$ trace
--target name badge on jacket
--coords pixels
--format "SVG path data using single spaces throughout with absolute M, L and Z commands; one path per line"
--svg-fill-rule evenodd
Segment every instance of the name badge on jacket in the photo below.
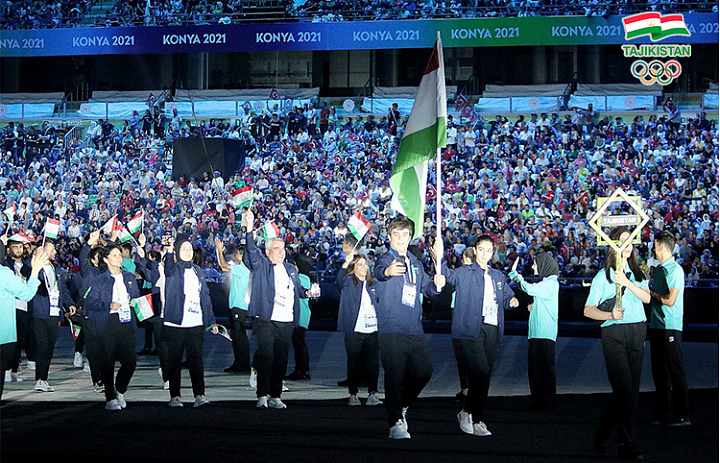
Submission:
M 415 303 L 417 292 L 416 286 L 404 282 L 403 288 L 402 299 L 402 304 L 409 307 L 415 307 Z
M 60 315 L 59 306 L 59 293 L 58 291 L 54 291 L 49 293 L 50 309 L 50 314 L 48 315 L 55 317 Z

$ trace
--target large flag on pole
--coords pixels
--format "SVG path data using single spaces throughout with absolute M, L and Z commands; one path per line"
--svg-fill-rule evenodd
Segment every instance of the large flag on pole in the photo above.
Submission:
M 427 182 L 428 162 L 436 153 L 439 148 L 446 146 L 446 123 L 447 117 L 444 62 L 441 40 L 439 35 L 419 86 L 418 92 L 409 117 L 390 179 L 390 185 L 393 192 L 391 207 L 413 221 L 415 225 L 414 239 L 422 235 Z

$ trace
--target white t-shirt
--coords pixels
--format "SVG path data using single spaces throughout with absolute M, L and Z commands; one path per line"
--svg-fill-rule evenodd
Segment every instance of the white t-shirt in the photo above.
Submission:
M 276 264 L 273 269 L 274 271 L 275 295 L 273 310 L 271 316 L 271 321 L 282 322 L 292 322 L 294 319 L 294 285 L 288 273 L 283 264 Z
M 484 274 L 484 287 L 483 310 L 483 323 L 498 326 L 498 309 L 492 278 L 487 270 Z
M 13 264 L 15 273 L 23 282 L 27 281 L 25 277 L 21 274 L 21 270 L 23 265 L 22 262 L 14 262 Z M 20 299 L 15 299 L 15 305 L 16 309 L 22 311 L 27 312 L 28 308 L 28 302 Z
M 377 331 L 377 319 L 376 312 L 369 295 L 367 288 L 367 282 L 363 282 L 361 302 L 357 320 L 354 328 L 354 332 L 367 334 L 372 333 Z
M 182 323 L 179 325 L 168 322 L 165 322 L 165 325 L 174 327 L 189 328 L 195 327 L 203 325 L 203 320 L 200 302 L 200 284 L 199 279 L 192 267 L 184 270 L 184 291 L 185 299 L 184 303 Z

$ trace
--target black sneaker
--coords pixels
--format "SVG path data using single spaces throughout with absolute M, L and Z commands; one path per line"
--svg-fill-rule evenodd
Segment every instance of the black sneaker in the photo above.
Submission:
M 307 381 L 311 380 L 309 373 L 303 373 L 296 371 L 294 371 L 294 372 L 284 378 L 285 380 L 298 381 Z
M 691 422 L 688 417 L 678 417 L 667 422 L 668 426 L 676 427 L 685 426 L 690 426 Z
M 345 387 L 348 386 L 348 379 L 345 379 L 338 382 L 337 381 L 337 385 L 341 387 Z
M 462 404 L 464 404 L 467 397 L 462 391 L 459 391 L 455 396 L 456 400 Z
M 642 420 L 642 424 L 657 426 L 663 426 L 668 425 L 670 420 L 666 418 L 655 416 L 643 421 Z
M 621 444 L 618 449 L 618 458 L 624 460 L 642 460 L 645 458 L 637 452 L 631 444 Z
M 138 355 L 151 355 L 152 352 L 151 349 L 147 348 L 145 348 L 135 354 Z
M 224 370 L 225 372 L 232 373 L 239 373 L 242 371 L 239 365 L 233 364 L 232 365 L 225 369 Z

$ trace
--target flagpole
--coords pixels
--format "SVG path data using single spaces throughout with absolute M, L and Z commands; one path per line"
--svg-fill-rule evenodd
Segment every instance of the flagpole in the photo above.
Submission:
M 442 205 L 442 193 L 441 186 L 442 182 L 441 177 L 441 148 L 437 148 L 436 173 L 436 244 L 442 241 L 441 233 L 442 213 L 441 209 Z M 440 254 L 436 254 L 435 259 L 436 257 L 436 275 L 441 275 L 441 265 L 442 257 Z M 436 287 L 437 291 L 440 292 L 442 288 Z

